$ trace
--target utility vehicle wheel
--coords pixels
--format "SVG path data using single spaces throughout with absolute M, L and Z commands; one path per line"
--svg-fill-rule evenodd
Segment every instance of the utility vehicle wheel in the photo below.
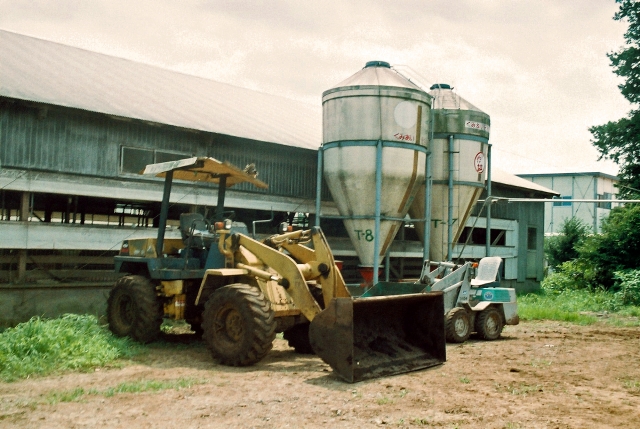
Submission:
M 296 353 L 305 354 L 313 354 L 315 353 L 311 345 L 309 338 L 309 323 L 303 323 L 294 326 L 284 331 L 283 335 L 284 339 L 288 341 L 289 346 L 295 349 Z
M 107 303 L 107 317 L 110 330 L 117 336 L 128 336 L 142 343 L 147 343 L 156 339 L 159 335 L 162 322 L 163 310 L 162 302 L 156 294 L 155 286 L 149 279 L 138 275 L 129 275 L 119 279 L 109 295 Z
M 490 307 L 480 312 L 476 317 L 475 328 L 478 335 L 481 339 L 490 341 L 498 339 L 500 336 L 504 326 L 501 313 L 494 307 Z
M 270 351 L 275 335 L 276 322 L 269 303 L 259 289 L 245 284 L 233 284 L 221 288 L 213 293 L 207 301 L 203 315 L 202 327 L 204 332 L 203 337 L 214 358 L 224 365 L 237 366 L 249 366 L 259 361 Z
M 458 307 L 450 310 L 445 317 L 445 333 L 447 341 L 453 343 L 464 343 L 469 338 L 471 331 L 470 319 L 467 311 L 463 308 Z

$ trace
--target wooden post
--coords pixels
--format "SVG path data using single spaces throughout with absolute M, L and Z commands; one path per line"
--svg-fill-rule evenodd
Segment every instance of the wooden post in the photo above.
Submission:
M 20 215 L 20 221 L 24 222 L 28 221 L 29 211 L 30 193 L 26 192 L 21 193 Z
M 16 283 L 24 283 L 26 277 L 27 255 L 27 249 L 18 249 L 18 265 L 17 270 Z
M 67 203 L 65 217 L 64 222 L 65 224 L 69 224 L 70 223 L 71 213 L 72 198 L 70 195 L 67 199 Z
M 19 250 L 18 255 L 17 282 L 22 284 L 25 280 L 26 275 L 27 257 L 27 251 L 26 247 L 27 243 L 25 241 L 25 248 Z M 28 221 L 29 211 L 30 193 L 24 191 L 21 196 L 21 201 L 19 214 L 20 216 L 20 221 L 25 223 L 25 228 Z

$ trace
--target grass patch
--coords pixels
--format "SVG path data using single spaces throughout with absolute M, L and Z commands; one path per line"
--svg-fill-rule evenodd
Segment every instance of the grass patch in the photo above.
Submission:
M 531 366 L 534 367 L 549 367 L 552 363 L 551 361 L 542 359 L 533 359 L 531 363 Z
M 538 385 L 530 385 L 526 383 L 512 383 L 504 384 L 496 383 L 494 388 L 498 391 L 504 391 L 509 393 L 512 395 L 519 395 L 526 396 L 538 392 L 542 392 L 542 387 Z
M 164 381 L 154 380 L 143 380 L 132 382 L 126 382 L 120 384 L 114 388 L 111 388 L 104 392 L 104 395 L 108 397 L 116 394 L 129 393 L 138 393 L 150 391 L 155 391 L 172 389 L 177 390 L 193 387 L 193 385 L 202 384 L 206 382 L 202 380 L 199 381 L 192 378 L 180 378 L 180 379 Z
M 627 378 L 622 379 L 623 386 L 630 392 L 636 394 L 640 394 L 640 380 L 631 378 L 629 377 L 625 377 Z
M 391 403 L 393 403 L 393 400 L 385 396 L 378 398 L 376 402 L 377 402 L 378 405 L 383 405 Z
M 126 338 L 116 338 L 103 326 L 99 326 L 96 316 L 67 314 L 55 319 L 44 319 L 37 317 L 6 330 L 0 334 L 0 380 L 13 381 L 36 375 L 40 376 L 70 370 L 86 370 L 103 366 L 117 359 L 131 357 L 141 350 L 139 346 Z
M 46 400 L 49 404 L 53 404 L 61 402 L 73 402 L 82 400 L 83 397 L 88 395 L 110 397 L 118 394 L 129 393 L 133 393 L 154 392 L 164 390 L 179 390 L 192 387 L 192 386 L 206 383 L 206 380 L 198 380 L 191 378 L 180 378 L 173 380 L 141 380 L 122 383 L 116 386 L 101 390 L 94 389 L 86 390 L 80 387 L 71 390 L 60 392 L 51 392 L 46 396 Z
M 569 322 L 584 325 L 590 325 L 602 319 L 598 314 L 615 315 L 606 320 L 613 325 L 640 326 L 640 320 L 628 320 L 640 316 L 640 308 L 633 306 L 620 306 L 613 293 L 603 291 L 575 290 L 566 290 L 559 292 L 548 292 L 544 290 L 538 293 L 528 294 L 518 297 L 518 314 L 522 320 L 553 320 Z M 620 320 L 621 316 L 628 319 Z
M 80 387 L 74 389 L 66 391 L 60 392 L 55 392 L 49 393 L 46 397 L 47 403 L 51 404 L 55 404 L 61 402 L 71 402 L 78 401 L 86 393 L 84 389 Z

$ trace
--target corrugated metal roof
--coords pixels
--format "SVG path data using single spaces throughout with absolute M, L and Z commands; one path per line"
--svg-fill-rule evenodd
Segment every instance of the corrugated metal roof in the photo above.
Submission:
M 447 87 L 437 87 L 431 90 L 428 94 L 434 97 L 433 108 L 436 109 L 468 110 L 486 113 L 456 93 L 447 85 Z M 437 85 L 436 83 L 432 88 Z
M 415 89 L 422 92 L 421 88 L 394 70 L 391 69 L 388 64 L 385 66 L 371 66 L 368 64 L 363 68 L 348 78 L 335 85 L 331 88 L 326 90 L 323 94 L 323 96 L 328 93 L 337 88 L 356 86 L 386 86 Z
M 616 181 L 620 180 L 618 176 L 606 173 L 600 172 L 569 172 L 565 173 L 526 173 L 518 174 L 519 177 L 525 178 L 532 178 L 555 177 L 578 177 L 583 176 L 600 177 L 610 179 Z
M 559 195 L 559 193 L 551 189 L 545 187 L 533 182 L 503 171 L 493 166 L 491 172 L 492 177 L 491 178 L 492 182 L 514 187 L 531 190 L 534 191 L 551 195 Z
M 322 140 L 322 114 L 321 107 L 181 73 L 6 31 L 0 29 L 0 95 L 13 98 L 63 106 L 192 129 L 317 150 Z M 553 195 L 557 192 L 529 181 L 493 168 L 491 177 L 494 182 Z
M 198 130 L 317 150 L 322 140 L 321 105 L 317 106 L 164 69 L 157 67 L 10 32 L 0 30 L 0 95 L 13 98 L 63 106 Z

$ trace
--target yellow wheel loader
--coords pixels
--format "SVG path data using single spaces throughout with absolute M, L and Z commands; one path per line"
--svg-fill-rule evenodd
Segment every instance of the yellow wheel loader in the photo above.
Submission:
M 128 336 L 142 342 L 152 341 L 158 336 L 163 318 L 187 321 L 195 331 L 200 331 L 214 359 L 224 365 L 245 366 L 257 363 L 268 353 L 277 332 L 283 332 L 290 345 L 300 352 L 315 352 L 344 380 L 352 382 L 431 367 L 445 362 L 444 305 L 443 292 L 423 292 L 424 285 L 387 283 L 378 285 L 368 298 L 355 298 L 350 295 L 324 235 L 319 227 L 302 231 L 282 231 L 262 241 L 250 237 L 244 224 L 223 219 L 225 188 L 234 184 L 248 182 L 264 189 L 267 185 L 255 178 L 254 172 L 248 172 L 210 158 L 191 158 L 183 160 L 150 165 L 142 173 L 166 177 L 157 238 L 126 240 L 115 260 L 117 272 L 124 273 L 109 295 L 107 312 L 110 329 L 117 335 Z M 211 221 L 196 213 L 183 214 L 180 219 L 181 239 L 165 238 L 171 184 L 173 179 L 213 182 L 219 184 L 216 216 Z

